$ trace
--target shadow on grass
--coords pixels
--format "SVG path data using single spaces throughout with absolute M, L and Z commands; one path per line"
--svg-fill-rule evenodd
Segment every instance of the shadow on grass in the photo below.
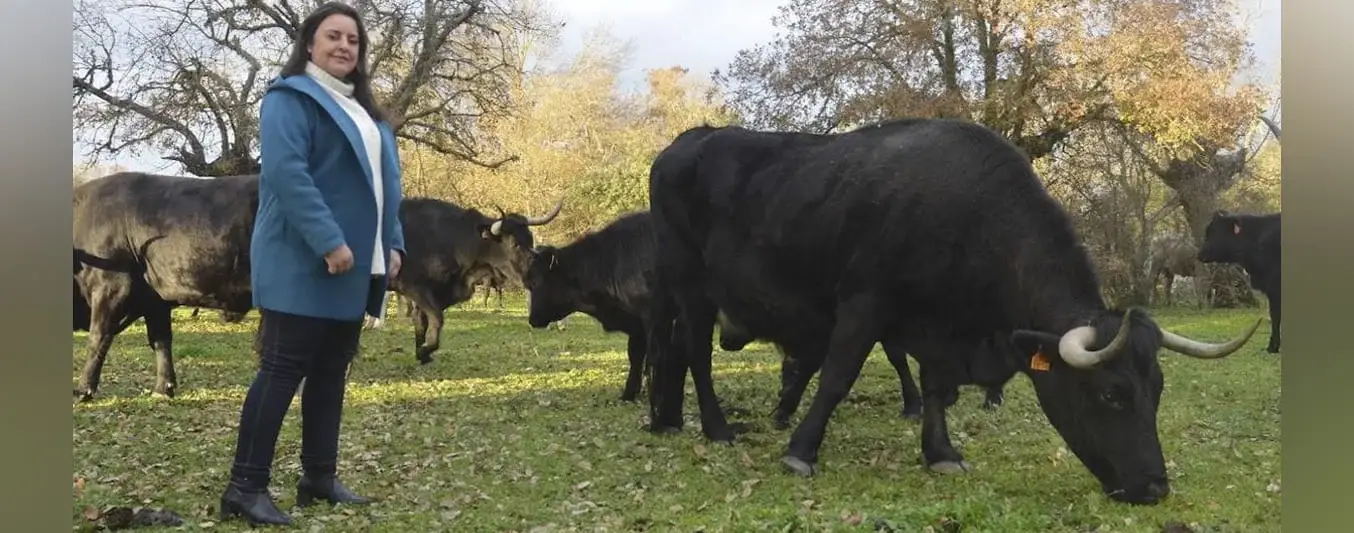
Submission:
M 354 377 L 364 383 L 403 382 L 436 383 L 463 380 L 475 382 L 533 374 L 565 375 L 601 372 L 603 381 L 613 383 L 618 396 L 628 370 L 626 334 L 605 332 L 589 317 L 574 314 L 566 331 L 530 328 L 509 313 L 494 317 L 478 311 L 449 310 L 441 347 L 430 364 L 421 366 L 413 357 L 412 328 L 397 321 L 388 322 L 386 328 L 365 331 Z M 175 339 L 176 368 L 181 392 L 227 386 L 247 386 L 256 368 L 252 348 L 253 332 L 257 318 L 251 315 L 244 324 L 229 325 L 200 317 L 194 325 L 210 331 L 193 331 L 187 327 L 177 328 Z M 118 337 L 110 353 L 98 396 L 138 397 L 147 394 L 154 384 L 154 356 L 144 341 L 144 328 L 139 323 Z M 1178 317 L 1166 312 L 1159 319 L 1163 325 L 1204 340 L 1222 340 L 1254 316 L 1248 309 L 1209 315 Z M 779 366 L 778 357 L 769 346 L 757 343 L 738 353 L 714 349 L 715 370 L 752 364 L 773 370 Z M 1164 351 L 1162 360 L 1168 380 L 1180 367 L 1195 365 L 1225 374 L 1248 370 L 1222 362 L 1189 361 Z M 1263 352 L 1263 327 L 1236 358 Z M 77 336 L 72 381 L 77 380 L 84 361 L 84 341 Z M 871 361 L 883 360 L 882 350 L 876 345 Z M 896 402 L 895 394 L 876 402 Z M 896 376 L 884 378 L 896 388 Z M 916 364 L 910 366 L 916 377 Z

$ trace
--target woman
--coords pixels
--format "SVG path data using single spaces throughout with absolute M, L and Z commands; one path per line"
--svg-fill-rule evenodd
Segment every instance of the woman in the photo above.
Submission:
M 301 398 L 303 472 L 296 488 L 296 503 L 303 506 L 318 498 L 334 503 L 360 504 L 371 501 L 348 490 L 336 477 L 338 439 L 347 368 L 356 352 L 364 313 L 380 317 L 388 278 L 398 275 L 404 251 L 398 213 L 401 196 L 400 169 L 393 131 L 373 100 L 367 68 L 368 37 L 358 13 L 346 4 L 326 3 L 304 19 L 292 55 L 264 97 L 260 116 L 261 168 L 258 209 L 251 244 L 253 304 L 262 311 L 258 341 L 261 365 L 243 404 L 231 480 L 220 501 L 222 519 L 242 515 L 252 523 L 291 524 L 291 517 L 277 508 L 267 490 L 276 443 L 284 416 L 303 376 L 307 379 Z

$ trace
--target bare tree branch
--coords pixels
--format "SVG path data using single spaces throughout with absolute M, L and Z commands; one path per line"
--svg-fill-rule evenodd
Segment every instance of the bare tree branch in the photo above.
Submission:
M 258 106 L 267 87 L 286 58 L 303 15 L 313 2 L 249 0 L 81 0 L 77 5 L 73 82 L 76 134 L 92 146 L 94 156 L 116 156 L 126 150 L 158 152 L 194 175 L 217 176 L 258 171 Z M 516 10 L 510 0 L 363 0 L 354 4 L 364 15 L 371 36 L 368 57 L 376 95 L 392 116 L 392 125 L 401 137 L 479 165 L 499 165 L 516 159 L 488 162 L 477 159 L 482 141 L 475 124 L 480 118 L 506 113 L 511 103 L 506 86 L 522 72 L 509 58 L 517 54 L 502 32 L 531 32 L 539 29 L 537 16 Z M 406 135 L 403 129 L 411 125 L 421 131 Z

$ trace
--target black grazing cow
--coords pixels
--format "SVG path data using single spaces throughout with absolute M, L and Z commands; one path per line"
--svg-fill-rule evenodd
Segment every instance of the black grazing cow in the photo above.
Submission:
M 1153 504 L 1169 494 L 1169 481 L 1155 423 L 1163 380 L 1156 352 L 1163 347 L 1198 358 L 1221 358 L 1241 348 L 1261 322 L 1225 345 L 1205 344 L 1161 329 L 1143 312 L 1109 309 L 1103 300 L 1096 271 L 1065 210 L 1045 191 L 1026 156 L 1013 144 L 980 125 L 964 121 L 919 119 L 887 122 L 840 134 L 760 132 L 737 127 L 698 127 L 683 132 L 654 159 L 650 175 L 650 200 L 657 250 L 649 340 L 650 432 L 681 431 L 684 379 L 689 367 L 695 384 L 703 432 L 710 440 L 732 442 L 736 433 L 714 401 L 709 345 L 717 314 L 721 311 L 751 335 L 776 342 L 799 361 L 822 361 L 818 391 L 802 421 L 793 433 L 781 462 L 794 473 L 813 475 L 830 415 L 848 393 L 875 342 L 898 338 L 919 361 L 923 398 L 922 459 L 935 472 L 960 472 L 968 468 L 947 435 L 943 394 L 971 368 L 1012 366 L 1030 378 L 1045 416 L 1110 497 L 1122 501 Z M 975 342 L 1004 337 L 1011 349 L 971 349 Z
M 592 232 L 563 247 L 539 246 L 522 281 L 528 291 L 529 323 L 533 328 L 542 329 L 576 311 L 594 317 L 606 332 L 622 332 L 628 335 L 629 371 L 621 397 L 622 401 L 633 401 L 640 391 L 645 345 L 645 314 L 648 310 L 649 279 L 651 275 L 653 250 L 647 213 L 626 213 L 598 231 Z
M 654 249 L 651 218 L 646 211 L 626 213 L 599 230 L 585 235 L 564 247 L 540 246 L 523 281 L 530 294 L 528 321 L 532 327 L 542 329 L 574 312 L 581 312 L 598 320 L 605 332 L 624 332 L 628 337 L 629 372 L 620 399 L 632 402 L 641 389 L 646 347 L 646 322 L 653 271 Z M 795 363 L 788 359 L 783 361 L 781 401 L 772 417 L 780 428 L 788 426 L 789 418 L 797 408 L 812 373 L 794 380 Z M 903 400 L 902 411 L 904 417 L 920 416 L 920 395 L 909 371 L 905 357 L 906 350 L 885 344 L 886 352 L 900 379 Z M 727 351 L 739 351 L 754 339 L 735 325 L 721 321 L 720 345 Z M 988 390 L 987 407 L 999 405 L 1002 399 L 1000 386 Z
M 534 328 L 543 329 L 575 312 L 581 312 L 595 318 L 606 332 L 622 332 L 628 336 L 629 371 L 621 396 L 622 401 L 634 401 L 641 389 L 647 328 L 645 317 L 648 311 L 649 287 L 652 275 L 653 246 L 650 234 L 651 226 L 647 211 L 623 214 L 600 230 L 588 234 L 563 247 L 545 245 L 538 247 L 522 283 L 529 292 L 529 324 Z
M 1281 297 L 1281 213 L 1259 215 L 1230 213 L 1218 210 L 1213 216 L 1205 230 L 1204 240 L 1198 255 L 1199 261 L 1206 263 L 1237 263 L 1247 272 L 1252 286 L 1268 298 L 1271 326 L 1271 336 L 1266 349 L 1268 353 L 1278 353 L 1280 349 Z
M 73 246 L 78 265 L 75 274 L 76 299 L 83 302 L 76 313 L 88 312 L 88 344 L 82 376 L 73 393 L 83 402 L 92 398 L 99 386 L 101 371 L 113 339 L 139 318 L 145 318 L 149 344 L 157 356 L 155 393 L 173 397 L 178 384 L 172 357 L 171 308 L 182 305 L 222 310 L 223 316 L 246 313 L 252 306 L 249 272 L 249 244 L 257 203 L 258 176 L 237 176 L 203 179 L 157 175 L 135 172 L 122 172 L 86 182 L 73 190 Z
M 390 289 L 412 301 L 416 307 L 415 328 L 416 357 L 423 365 L 432 362 L 431 354 L 439 348 L 445 308 L 467 301 L 474 293 L 473 281 L 497 274 L 521 279 L 534 252 L 534 237 L 530 227 L 547 224 L 555 219 L 564 204 L 561 199 L 545 216 L 529 217 L 514 213 L 503 213 L 497 218 L 486 216 L 477 210 L 430 198 L 408 198 L 401 202 L 401 220 L 404 228 L 407 257 L 396 277 L 391 280 Z

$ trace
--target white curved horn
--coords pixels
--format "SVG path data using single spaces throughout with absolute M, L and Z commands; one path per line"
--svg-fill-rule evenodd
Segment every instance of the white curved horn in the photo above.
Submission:
M 1245 333 L 1227 342 L 1216 344 L 1198 341 L 1161 329 L 1162 341 L 1162 347 L 1191 357 L 1203 359 L 1216 359 L 1225 357 L 1234 353 L 1244 345 L 1256 331 L 1263 322 L 1263 317 L 1255 322 Z
M 1130 309 L 1123 316 L 1119 330 L 1109 344 L 1100 350 L 1089 350 L 1088 346 L 1095 342 L 1097 334 L 1095 328 L 1091 326 L 1082 326 L 1071 329 L 1062 336 L 1059 342 L 1059 353 L 1063 360 L 1075 368 L 1090 368 L 1116 357 L 1127 344 L 1130 319 L 1134 311 Z

